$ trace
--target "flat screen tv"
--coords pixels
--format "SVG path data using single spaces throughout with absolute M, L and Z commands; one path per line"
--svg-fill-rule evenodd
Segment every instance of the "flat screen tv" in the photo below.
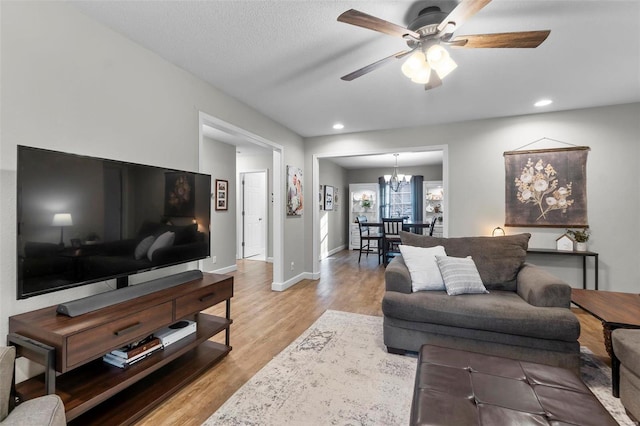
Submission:
M 59 290 L 116 278 L 120 287 L 126 284 L 126 277 L 132 274 L 205 258 L 210 255 L 211 176 L 203 174 L 78 155 L 18 145 L 17 161 L 17 298 L 22 299 Z

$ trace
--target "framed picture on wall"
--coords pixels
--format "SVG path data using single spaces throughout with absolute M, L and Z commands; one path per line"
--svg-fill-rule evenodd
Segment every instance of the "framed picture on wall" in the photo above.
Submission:
M 300 168 L 293 166 L 287 166 L 287 216 L 302 216 L 303 212 L 303 185 L 302 187 L 303 179 L 302 171 Z
M 228 180 L 215 179 L 215 211 L 224 211 L 228 210 Z
M 334 187 L 329 185 L 325 185 L 324 190 L 325 188 L 324 195 L 324 210 L 328 211 L 332 211 L 334 207 Z
M 504 152 L 506 181 L 505 188 L 505 225 L 525 227 L 588 227 L 587 210 L 586 165 L 589 147 L 577 147 Z

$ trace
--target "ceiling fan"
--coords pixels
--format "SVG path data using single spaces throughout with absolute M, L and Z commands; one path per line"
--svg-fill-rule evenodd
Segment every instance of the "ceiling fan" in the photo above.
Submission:
M 341 77 L 342 80 L 351 81 L 368 73 L 396 59 L 408 58 L 402 66 L 403 73 L 413 81 L 425 85 L 425 90 L 439 87 L 442 83 L 442 79 L 457 67 L 455 63 L 443 45 L 458 48 L 536 48 L 549 36 L 550 30 L 453 36 L 454 31 L 461 27 L 465 21 L 489 4 L 492 0 L 462 0 L 448 15 L 436 6 L 426 7 L 420 11 L 417 18 L 406 28 L 351 8 L 339 16 L 338 21 L 369 29 L 404 39 L 409 48 L 382 59 Z

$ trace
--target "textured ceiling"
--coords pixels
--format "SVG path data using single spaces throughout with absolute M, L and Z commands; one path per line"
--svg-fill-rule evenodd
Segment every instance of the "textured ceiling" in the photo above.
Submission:
M 640 1 L 526 0 L 494 0 L 459 29 L 455 35 L 551 29 L 550 37 L 538 49 L 457 49 L 450 52 L 459 67 L 445 79 L 442 87 L 427 92 L 401 74 L 399 60 L 351 82 L 340 81 L 340 76 L 406 48 L 403 40 L 335 21 L 339 13 L 354 8 L 404 26 L 421 6 L 436 4 L 449 11 L 455 4 L 450 1 L 413 2 L 401 1 L 111 1 L 73 1 L 81 11 L 291 129 L 304 137 L 337 133 L 395 128 L 615 104 L 640 101 Z M 533 102 L 544 97 L 553 98 L 554 104 L 542 109 L 533 108 Z M 345 129 L 336 132 L 331 127 L 336 120 L 345 123 Z

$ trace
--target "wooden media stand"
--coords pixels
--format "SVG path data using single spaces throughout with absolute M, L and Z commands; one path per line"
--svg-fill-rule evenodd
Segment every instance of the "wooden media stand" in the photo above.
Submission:
M 233 295 L 233 277 L 216 274 L 204 274 L 204 278 L 195 280 L 74 317 L 69 317 L 56 313 L 56 305 L 9 317 L 9 343 L 17 347 L 18 354 L 45 365 L 46 373 L 16 385 L 16 392 L 23 401 L 49 393 L 56 393 L 61 397 L 65 406 L 67 421 L 71 424 L 130 424 L 139 419 L 196 377 L 226 356 L 232 348 L 229 344 L 230 324 L 230 300 Z M 197 331 L 125 369 L 111 366 L 100 359 L 104 354 L 140 339 L 183 318 L 197 321 Z M 227 304 L 225 318 L 200 312 L 223 301 Z M 225 330 L 225 344 L 207 340 Z

